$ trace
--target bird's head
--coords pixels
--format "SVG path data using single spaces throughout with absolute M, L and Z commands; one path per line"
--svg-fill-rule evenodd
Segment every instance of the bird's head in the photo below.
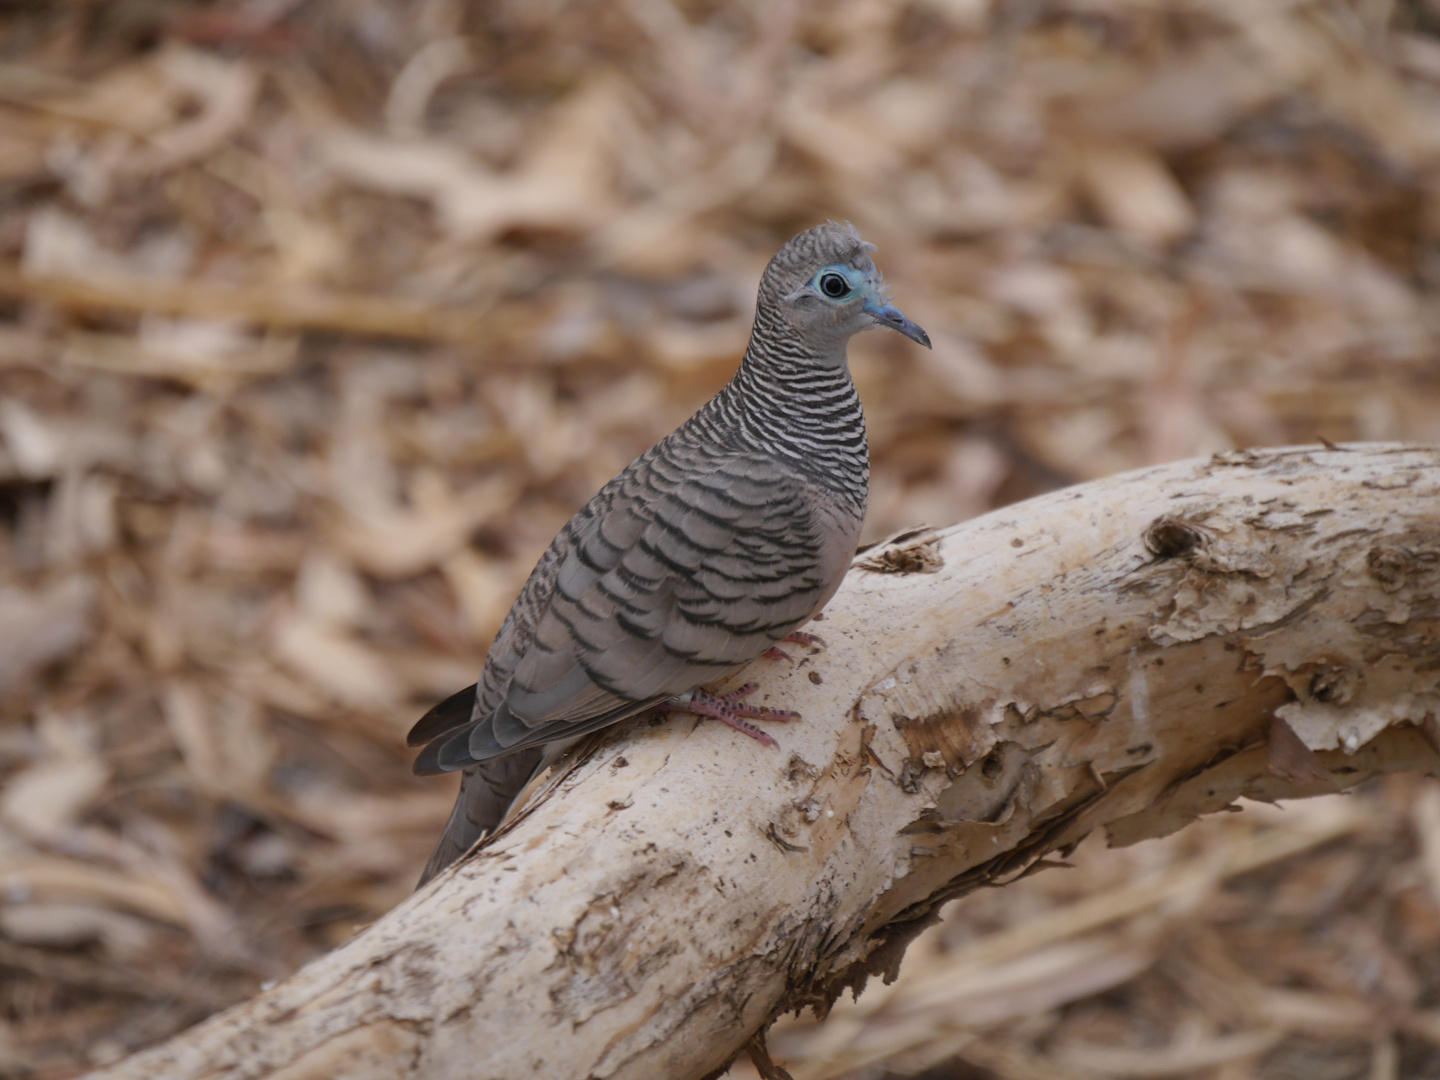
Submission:
M 806 231 L 789 240 L 771 260 L 761 281 L 759 304 L 788 324 L 820 354 L 843 353 L 845 342 L 856 332 L 877 327 L 891 328 L 923 346 L 930 347 L 929 335 L 892 304 L 882 276 L 869 255 L 875 247 L 861 239 L 852 225 L 831 222 Z

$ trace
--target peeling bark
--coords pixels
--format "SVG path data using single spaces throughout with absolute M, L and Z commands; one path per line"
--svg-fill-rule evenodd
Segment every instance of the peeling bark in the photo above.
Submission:
M 801 711 L 806 719 L 776 731 L 780 752 L 690 719 L 641 720 L 601 736 L 484 847 L 351 942 L 247 1003 L 95 1076 L 109 1078 L 343 1078 L 702 1077 L 720 1070 L 778 1013 L 810 1004 L 824 1010 L 843 989 L 896 969 L 905 945 L 947 898 L 1030 871 L 1099 827 L 1121 845 L 1171 832 L 1242 797 L 1273 800 L 1339 790 L 1382 772 L 1440 765 L 1440 450 L 1360 446 L 1235 454 L 1150 469 L 1062 491 L 939 533 L 919 531 L 863 556 L 817 627 L 829 647 L 792 665 L 760 660 L 740 677 L 762 684 L 752 701 Z

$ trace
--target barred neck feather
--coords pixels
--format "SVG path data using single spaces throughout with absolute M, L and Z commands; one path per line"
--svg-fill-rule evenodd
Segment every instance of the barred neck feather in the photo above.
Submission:
M 862 515 L 868 490 L 869 463 L 864 414 L 844 356 L 820 356 L 761 309 L 745 358 L 731 381 L 694 420 L 714 438 L 738 448 L 760 450 L 791 462 Z

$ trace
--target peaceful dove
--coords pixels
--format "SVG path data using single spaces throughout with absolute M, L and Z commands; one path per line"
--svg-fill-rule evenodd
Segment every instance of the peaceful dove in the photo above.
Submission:
M 788 638 L 829 602 L 854 555 L 867 504 L 869 461 L 863 413 L 847 364 L 847 340 L 861 330 L 886 326 L 929 348 L 928 335 L 893 306 L 866 243 L 850 225 L 829 223 L 799 234 L 779 249 L 762 276 L 750 342 L 734 378 L 693 416 L 614 478 L 560 531 L 529 576 L 488 654 L 480 681 L 437 705 L 409 733 L 409 744 L 424 746 L 414 766 L 419 775 L 464 770 L 456 806 L 421 879 L 422 885 L 498 825 L 519 791 L 579 738 L 660 704 L 716 718 L 774 745 L 745 719 L 783 716 L 695 689 L 727 676 Z

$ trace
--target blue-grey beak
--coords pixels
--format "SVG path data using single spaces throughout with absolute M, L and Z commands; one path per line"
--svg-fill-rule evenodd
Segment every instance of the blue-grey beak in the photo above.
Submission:
M 878 303 L 872 300 L 866 303 L 865 311 L 873 317 L 877 323 L 895 330 L 915 342 L 927 348 L 931 348 L 931 341 L 928 334 L 920 327 L 909 319 L 896 307 L 888 302 Z

